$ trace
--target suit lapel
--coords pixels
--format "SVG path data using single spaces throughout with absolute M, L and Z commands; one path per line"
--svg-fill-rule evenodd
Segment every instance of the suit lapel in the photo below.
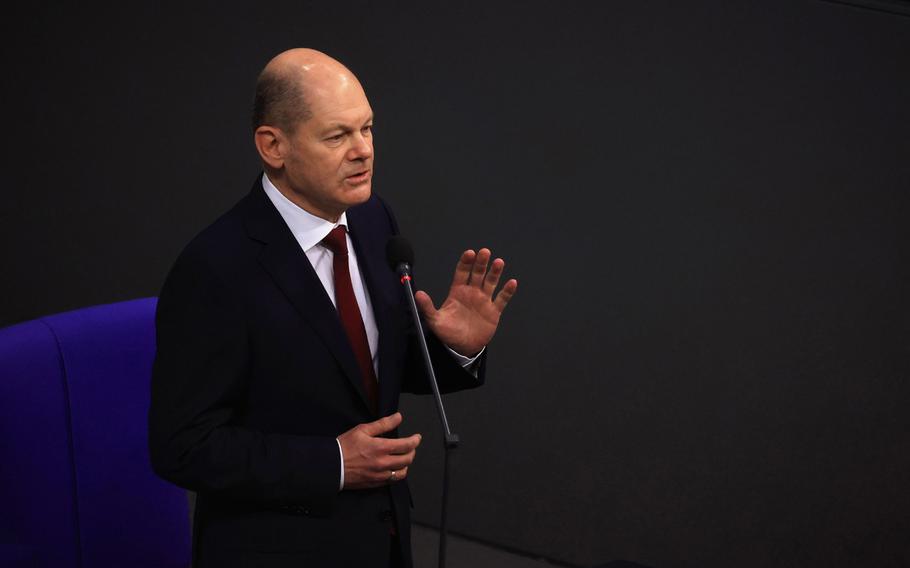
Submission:
M 347 215 L 350 234 L 357 255 L 358 263 L 369 293 L 379 334 L 378 356 L 379 360 L 379 410 L 382 417 L 396 408 L 396 398 L 400 388 L 400 373 L 395 370 L 394 365 L 397 358 L 395 351 L 402 341 L 394 320 L 395 310 L 400 304 L 396 302 L 394 294 L 404 292 L 396 288 L 397 277 L 385 263 L 385 247 L 388 236 L 387 232 L 375 229 L 370 223 L 370 219 L 362 207 L 356 207 L 348 210 Z
M 245 223 L 249 236 L 263 244 L 258 260 L 300 315 L 317 333 L 338 363 L 347 379 L 358 394 L 366 409 L 371 409 L 364 392 L 356 360 L 334 306 L 309 261 L 278 212 L 268 199 L 258 180 L 248 198 L 248 205 Z

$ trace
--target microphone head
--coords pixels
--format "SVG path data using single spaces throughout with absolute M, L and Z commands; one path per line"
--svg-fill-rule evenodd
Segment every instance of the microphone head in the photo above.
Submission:
M 389 239 L 386 246 L 386 257 L 391 269 L 397 272 L 402 264 L 406 264 L 413 267 L 414 259 L 414 251 L 409 241 L 404 237 L 397 235 Z

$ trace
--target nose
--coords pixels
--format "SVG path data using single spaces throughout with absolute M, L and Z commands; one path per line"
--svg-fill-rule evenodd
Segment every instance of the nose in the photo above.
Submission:
M 365 160 L 371 158 L 373 153 L 372 139 L 368 136 L 361 132 L 356 132 L 351 137 L 351 145 L 348 151 L 348 159 L 351 161 Z

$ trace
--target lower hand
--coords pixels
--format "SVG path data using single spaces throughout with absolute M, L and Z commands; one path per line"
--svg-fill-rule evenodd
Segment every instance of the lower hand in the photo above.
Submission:
M 362 489 L 378 487 L 406 478 L 409 466 L 413 461 L 422 438 L 419 433 L 406 438 L 385 438 L 380 436 L 397 428 L 403 420 L 401 413 L 397 412 L 373 422 L 360 424 L 340 435 L 338 439 L 342 449 L 344 464 L 344 489 Z

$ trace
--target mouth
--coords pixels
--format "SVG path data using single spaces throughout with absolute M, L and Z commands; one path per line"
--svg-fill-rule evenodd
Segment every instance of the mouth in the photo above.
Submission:
M 357 185 L 362 184 L 370 180 L 372 173 L 371 169 L 367 169 L 344 178 L 346 182 L 353 185 Z

